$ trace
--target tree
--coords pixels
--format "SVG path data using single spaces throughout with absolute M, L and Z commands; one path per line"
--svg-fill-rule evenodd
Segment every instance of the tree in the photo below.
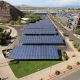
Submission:
M 10 39 L 11 30 L 10 32 L 6 32 L 5 30 L 5 32 L 0 34 L 0 44 L 2 45 L 6 44 L 7 40 Z
M 33 14 L 29 16 L 29 21 L 27 22 L 32 23 L 36 23 L 34 22 L 38 21 L 42 19 L 41 16 Z

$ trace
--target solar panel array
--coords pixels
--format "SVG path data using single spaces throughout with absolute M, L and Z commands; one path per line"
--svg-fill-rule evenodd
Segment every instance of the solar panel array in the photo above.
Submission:
M 55 11 L 49 11 L 51 12 L 43 11 L 36 11 L 32 13 L 37 14 L 49 14 L 47 13 L 56 14 L 60 12 Z
M 25 60 L 26 59 L 59 59 L 58 52 L 56 48 L 52 46 L 34 46 L 28 45 L 30 46 L 20 46 L 14 47 L 13 51 L 12 52 L 9 57 L 9 58 L 14 59 L 19 59 L 17 60 L 21 59 L 19 60 L 23 59 Z
M 51 25 L 47 24 L 49 25 L 45 24 L 45 25 L 41 23 L 35 22 L 37 23 L 32 23 L 27 25 L 26 27 L 25 25 L 25 29 L 37 29 L 35 28 L 40 29 L 54 29 L 55 31 L 55 28 L 53 27 L 48 27 L 53 25 Z
M 52 29 L 48 30 L 50 29 L 25 29 L 23 32 L 23 34 L 30 35 L 35 35 L 35 34 L 39 35 L 37 34 L 41 35 L 39 34 L 44 35 L 49 35 L 47 34 L 51 35 L 49 34 L 53 35 L 57 35 L 58 33 L 58 32 Z
M 23 34 L 31 35 L 34 34 L 32 35 L 37 34 L 41 35 L 39 34 L 43 35 L 41 34 L 46 35 L 50 34 L 53 35 L 57 35 L 58 33 L 58 32 L 54 26 L 50 21 L 50 20 L 47 19 L 49 18 L 46 18 L 42 20 L 35 23 L 32 23 L 25 27 L 23 31 Z
M 54 44 L 58 45 L 59 44 L 64 44 L 64 39 L 58 35 L 58 32 L 54 26 L 50 21 L 48 18 L 46 18 L 42 20 L 35 23 L 30 23 L 29 25 L 25 26 L 24 31 L 23 29 L 23 34 L 27 34 L 28 35 L 24 35 L 20 37 L 20 42 L 22 46 L 18 46 L 14 47 L 9 57 L 9 58 L 14 59 L 22 60 L 23 59 L 58 59 L 60 58 L 58 53 L 58 49 L 54 47 Z M 43 35 L 44 34 L 46 35 Z M 23 45 L 24 44 L 26 45 Z
M 20 39 L 20 43 L 23 44 L 48 44 L 55 45 L 53 44 L 59 45 L 60 44 L 64 44 L 64 39 L 62 37 L 58 36 L 22 36 Z
M 35 23 L 32 23 L 25 27 L 23 33 L 24 34 L 28 35 L 32 35 L 36 34 L 39 35 L 37 34 L 42 35 L 51 35 L 49 34 L 53 35 L 57 35 L 58 33 L 58 32 L 54 26 L 53 24 L 52 26 L 52 24 L 48 18 L 46 18 L 42 20 Z

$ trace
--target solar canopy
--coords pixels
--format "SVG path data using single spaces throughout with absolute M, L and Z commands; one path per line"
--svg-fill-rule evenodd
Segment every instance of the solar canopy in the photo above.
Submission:
M 42 29 L 45 28 L 46 30 L 46 28 L 50 29 L 54 29 L 55 30 L 56 29 L 49 19 L 45 18 L 45 19 L 35 22 L 37 23 L 32 23 L 28 24 L 25 28 L 27 29 L 30 28 L 28 29 L 34 28 L 38 28 Z
M 30 45 L 26 46 L 18 46 L 14 47 L 10 55 L 9 56 L 10 59 L 19 59 L 17 60 L 21 59 L 19 60 L 23 59 L 21 60 L 29 59 L 27 60 L 32 59 L 59 59 L 58 50 L 52 46 L 38 46 L 40 45 L 36 46 L 30 46 L 32 45 L 28 46 Z
M 41 23 L 41 24 L 37 22 L 35 23 L 28 24 L 27 27 L 26 25 L 24 29 L 36 29 L 34 28 L 41 29 L 51 29 L 56 30 L 56 28 L 46 24 L 45 25 Z
M 44 35 L 48 34 L 49 36 L 49 34 L 54 35 L 58 34 L 58 32 L 54 26 L 48 18 L 45 18 L 45 19 L 38 21 L 35 23 L 28 24 L 27 27 L 26 25 L 23 31 L 23 34 L 32 35 L 36 35 L 37 34 L 41 35 L 46 34 Z
M 55 45 L 53 44 L 59 45 L 60 44 L 64 44 L 64 39 L 62 37 L 58 36 L 22 36 L 20 39 L 20 43 L 25 44 L 48 44 Z
M 59 12 L 55 11 L 49 11 L 51 12 L 43 11 L 36 11 L 32 13 L 37 14 L 44 14 L 42 13 L 46 14 L 50 13 L 53 14 L 57 14 Z
M 52 29 L 25 29 L 23 32 L 23 34 L 30 35 L 40 34 L 38 35 L 42 34 L 40 35 L 46 35 L 44 34 L 50 35 L 48 34 L 54 35 L 58 34 L 58 32 Z

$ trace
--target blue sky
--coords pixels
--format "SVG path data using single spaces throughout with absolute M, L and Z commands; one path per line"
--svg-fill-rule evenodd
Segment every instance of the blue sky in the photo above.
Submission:
M 3 0 L 6 1 L 14 5 L 21 5 L 23 4 L 31 6 L 46 7 L 57 7 L 70 6 L 80 6 L 80 0 Z

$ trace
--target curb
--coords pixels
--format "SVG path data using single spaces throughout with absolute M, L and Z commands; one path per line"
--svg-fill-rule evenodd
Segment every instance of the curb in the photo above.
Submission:
M 60 75 L 54 75 L 48 79 L 46 80 L 51 80 L 63 75 L 65 74 L 63 73 L 67 73 L 71 71 L 72 71 L 72 70 L 80 67 L 80 65 L 74 65 L 72 69 L 70 70 L 66 70 L 61 72 Z

